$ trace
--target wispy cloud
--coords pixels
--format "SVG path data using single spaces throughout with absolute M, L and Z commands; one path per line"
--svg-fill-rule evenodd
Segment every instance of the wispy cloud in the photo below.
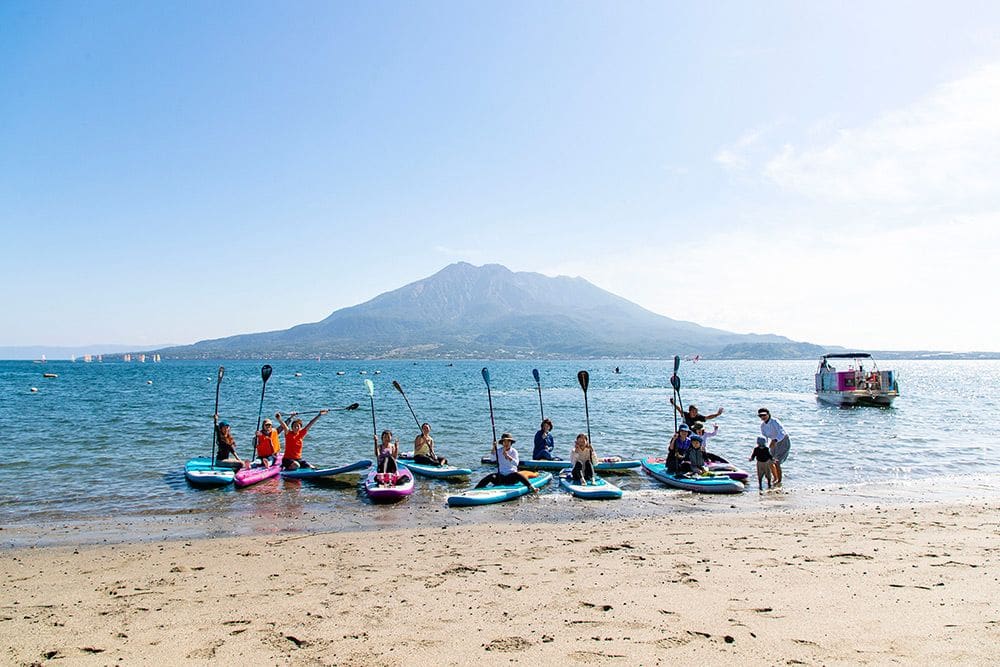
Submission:
M 728 170 L 739 171 L 747 169 L 751 165 L 750 154 L 751 150 L 759 144 L 764 131 L 763 129 L 755 129 L 744 133 L 733 145 L 720 148 L 713 160 Z
M 960 205 L 964 210 L 975 210 L 975 206 L 994 208 L 1000 203 L 1000 190 L 996 185 L 1000 178 L 1000 67 L 999 63 L 978 68 L 962 78 L 939 87 L 912 105 L 885 113 L 866 126 L 834 129 L 805 147 L 787 144 L 763 166 L 763 174 L 768 180 L 788 191 L 829 201 L 936 206 Z

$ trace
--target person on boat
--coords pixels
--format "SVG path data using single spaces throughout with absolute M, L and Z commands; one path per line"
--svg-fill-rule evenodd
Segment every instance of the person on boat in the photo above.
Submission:
M 776 419 L 772 418 L 768 408 L 758 408 L 758 416 L 762 421 L 760 427 L 761 435 L 769 440 L 769 448 L 772 458 L 772 469 L 775 487 L 780 487 L 782 483 L 782 465 L 788 457 L 790 450 L 790 440 L 781 423 Z
M 675 400 L 671 397 L 670 403 L 681 416 L 684 420 L 685 424 L 690 427 L 699 421 L 704 422 L 719 417 L 723 412 L 723 408 L 720 407 L 716 412 L 709 415 L 702 415 L 694 404 L 689 405 L 687 411 L 682 410 L 680 406 L 677 405 Z
M 572 475 L 573 483 L 579 485 L 584 480 L 593 485 L 595 477 L 595 467 L 598 460 L 595 452 L 586 434 L 580 433 L 576 438 L 573 449 L 570 455 L 570 461 L 572 464 Z
M 430 424 L 425 422 L 421 426 L 421 433 L 415 439 L 413 461 L 419 464 L 438 466 L 443 466 L 447 465 L 447 459 L 443 457 L 438 457 L 434 450 L 434 441 L 430 434 L 431 430 Z
M 377 459 L 377 471 L 380 473 L 397 473 L 398 444 L 398 440 L 394 439 L 392 432 L 388 430 L 384 430 L 381 434 L 381 443 L 375 438 L 375 455 Z
M 763 479 L 766 478 L 768 486 L 768 490 L 772 488 L 773 473 L 772 470 L 772 457 L 769 449 L 767 445 L 767 439 L 762 436 L 758 436 L 756 442 L 756 446 L 748 460 L 756 460 L 756 465 L 759 491 L 763 492 Z
M 690 438 L 690 444 L 681 467 L 681 471 L 697 475 L 702 475 L 706 472 L 702 437 L 698 435 L 692 435 Z
M 296 470 L 300 468 L 315 468 L 301 457 L 303 440 L 309 430 L 321 416 L 327 414 L 328 409 L 322 409 L 304 428 L 302 420 L 297 418 L 292 420 L 290 426 L 283 421 L 280 413 L 275 412 L 275 418 L 279 423 L 280 427 L 285 433 L 285 451 L 282 461 L 282 470 Z
M 488 475 L 477 483 L 475 488 L 483 488 L 490 484 L 497 485 L 509 485 L 521 483 L 528 487 L 531 493 L 537 493 L 537 490 L 526 476 L 518 471 L 519 457 L 517 450 L 513 447 L 515 440 L 510 433 L 502 433 L 500 440 L 501 449 L 498 449 L 496 440 L 493 444 L 493 455 L 498 461 L 498 472 Z
M 669 444 L 665 465 L 668 472 L 677 473 L 681 468 L 681 464 L 686 458 L 691 445 L 690 437 L 690 428 L 686 423 L 682 423 L 678 428 L 677 432 L 673 435 Z
M 276 455 L 280 452 L 280 446 L 279 431 L 273 428 L 273 423 L 269 418 L 265 418 L 261 425 L 261 430 L 256 433 L 255 456 L 261 460 L 261 464 L 267 466 L 273 465 L 276 459 Z
M 551 434 L 553 427 L 553 423 L 548 418 L 544 418 L 541 423 L 540 430 L 534 435 L 534 443 L 532 459 L 537 460 L 559 460 L 552 454 L 554 447 L 554 440 Z
M 224 421 L 218 421 L 218 417 L 216 414 L 216 447 L 215 464 L 218 465 L 232 468 L 238 471 L 248 464 L 240 458 L 236 451 L 236 444 L 231 432 L 230 425 Z

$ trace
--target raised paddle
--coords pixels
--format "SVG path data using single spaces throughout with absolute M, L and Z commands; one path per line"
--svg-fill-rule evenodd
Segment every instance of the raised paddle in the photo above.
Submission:
M 212 452 L 210 456 L 211 467 L 214 471 L 214 464 L 216 457 L 216 452 L 218 433 L 218 415 L 220 392 L 221 383 L 224 375 L 224 367 L 220 366 L 218 370 L 214 415 L 213 420 L 214 424 L 213 429 L 213 439 Z
M 266 364 L 261 367 L 262 389 L 256 431 L 254 437 L 254 454 L 253 458 L 257 458 L 257 438 L 256 433 L 260 431 L 262 409 L 266 388 L 266 384 L 272 373 L 272 367 Z M 264 462 L 262 458 L 262 465 Z
M 680 363 L 680 357 L 675 354 L 674 361 L 674 372 L 671 378 L 671 383 L 676 398 L 675 409 L 673 410 L 675 427 L 674 431 L 676 434 L 678 425 L 677 420 L 678 409 L 682 409 L 680 397 L 680 380 L 677 374 Z
M 544 421 L 545 418 L 542 400 L 542 396 L 540 384 L 540 375 L 538 369 L 533 369 L 532 372 L 533 377 L 536 383 L 538 394 L 541 418 Z
M 376 422 L 374 400 L 374 387 L 372 381 L 365 378 L 364 383 L 368 392 L 370 397 L 372 420 L 374 443 L 374 450 L 377 460 L 378 452 L 378 440 Z
M 484 367 L 481 372 L 487 388 L 491 423 L 492 429 L 494 446 L 493 453 L 496 461 L 498 475 L 500 471 L 499 462 L 499 452 L 496 448 L 496 431 L 493 407 L 491 395 L 490 379 L 490 375 L 488 368 Z
M 421 425 L 415 414 L 414 410 L 412 408 L 404 391 L 398 381 L 393 380 L 392 385 L 403 397 L 406 404 L 410 411 L 419 429 L 421 428 Z
M 580 370 L 577 375 L 578 381 L 583 391 L 584 398 L 587 429 L 587 435 L 588 441 L 591 441 L 589 418 L 589 407 L 587 397 L 587 393 L 589 385 L 589 373 L 585 370 Z

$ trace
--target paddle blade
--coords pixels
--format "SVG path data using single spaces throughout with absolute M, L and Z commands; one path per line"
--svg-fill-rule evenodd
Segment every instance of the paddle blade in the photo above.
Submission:
M 577 377 L 582 390 L 586 393 L 588 389 L 589 385 L 589 374 L 586 370 L 582 370 L 578 372 Z
M 490 384 L 490 374 L 488 368 L 484 367 L 481 372 L 484 380 L 487 386 L 491 385 Z
M 355 402 L 344 408 L 344 409 L 349 411 L 352 410 L 357 410 L 359 407 L 359 403 Z
M 261 373 L 262 380 L 265 384 L 267 382 L 272 373 L 272 366 L 264 364 L 266 365 L 262 366 Z
M 533 369 L 532 372 L 533 377 L 536 383 L 540 383 L 540 375 L 538 369 Z
M 220 366 L 218 370 L 218 381 L 220 384 L 222 380 L 224 375 L 224 367 Z
M 398 392 L 402 394 L 404 393 L 402 388 L 398 382 L 399 381 L 393 380 L 392 385 Z
M 680 391 L 680 381 L 679 377 L 675 374 L 676 375 L 672 375 L 670 381 L 672 386 L 675 391 Z
M 373 399 L 374 391 L 374 387 L 372 381 L 366 378 L 364 381 L 368 393 Z
M 675 355 L 674 360 L 674 374 L 675 376 L 679 368 L 680 362 L 680 357 L 677 355 Z

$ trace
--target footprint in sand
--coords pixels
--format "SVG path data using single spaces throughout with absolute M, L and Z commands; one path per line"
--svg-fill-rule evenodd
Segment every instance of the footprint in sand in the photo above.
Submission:
M 525 650 L 533 644 L 530 641 L 522 637 L 516 636 L 495 639 L 484 645 L 486 651 L 512 652 Z

